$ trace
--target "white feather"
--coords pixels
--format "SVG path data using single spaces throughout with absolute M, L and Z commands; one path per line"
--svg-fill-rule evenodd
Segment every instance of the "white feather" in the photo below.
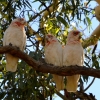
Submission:
M 52 36 L 54 35 L 49 34 L 47 35 L 46 36 L 46 37 L 48 41 L 48 44 L 46 41 L 45 50 L 45 60 L 47 63 L 52 64 L 56 66 L 62 66 L 62 46 L 61 45 L 56 38 L 57 37 Z M 63 78 L 62 76 L 54 75 L 53 73 L 53 78 L 56 84 L 56 86 L 58 90 L 59 91 L 63 89 L 64 89 Z
M 78 32 L 76 31 L 71 31 L 68 35 L 67 42 L 65 48 L 63 50 L 63 65 L 66 66 L 76 65 L 83 66 L 83 59 L 84 57 L 83 48 L 79 40 L 79 35 L 81 34 L 79 34 L 75 36 L 73 33 L 74 32 Z M 74 76 L 69 76 L 65 77 L 67 78 L 67 86 L 66 84 L 67 91 L 72 92 L 76 92 L 77 90 L 78 83 L 80 76 L 81 75 L 72 75 Z
M 12 46 L 17 46 L 22 52 L 24 50 L 26 43 L 26 36 L 24 27 L 25 21 L 24 19 L 20 20 L 22 19 L 18 18 L 14 20 L 13 20 L 10 25 L 6 30 L 4 34 L 3 42 L 3 46 L 9 45 L 12 44 Z M 15 72 L 17 68 L 17 64 L 19 59 L 16 57 L 13 56 L 15 55 L 6 54 L 6 62 L 7 60 L 6 66 L 6 70 L 9 71 Z M 22 24 L 24 25 L 17 25 L 16 22 L 20 22 L 18 23 Z

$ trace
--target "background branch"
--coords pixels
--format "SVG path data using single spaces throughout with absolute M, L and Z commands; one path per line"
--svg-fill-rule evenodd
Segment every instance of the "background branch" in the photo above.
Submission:
M 100 25 L 98 25 L 98 27 L 94 30 L 89 38 L 85 39 L 83 43 L 83 47 L 85 48 L 89 46 L 94 45 L 96 44 L 100 36 Z
M 84 88 L 84 93 L 87 89 L 88 91 L 88 88 L 92 85 L 95 80 L 95 76 L 92 81 L 86 88 L 85 90 Z
M 50 73 L 64 76 L 68 76 L 72 75 L 79 74 L 90 76 L 91 76 L 95 77 L 100 78 L 100 70 L 95 69 L 91 68 L 86 68 L 85 66 L 81 67 L 83 66 L 76 66 L 78 65 L 73 66 L 69 66 L 65 67 L 67 66 L 59 67 L 48 64 L 37 61 L 32 58 L 23 52 L 18 49 L 18 48 L 11 46 L 3 46 L 5 47 L 0 47 L 0 54 L 7 53 L 11 54 L 17 57 L 18 57 L 23 60 L 29 65 L 33 67 L 35 70 L 45 73 Z
M 60 92 L 56 91 L 56 94 L 64 100 L 70 100 L 68 99 L 63 95 L 60 93 Z

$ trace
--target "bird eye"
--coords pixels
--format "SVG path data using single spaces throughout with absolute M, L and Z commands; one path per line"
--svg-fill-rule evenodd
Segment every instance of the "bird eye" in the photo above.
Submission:
M 19 18 L 20 21 L 23 21 L 25 19 L 23 18 Z
M 49 39 L 50 38 L 54 37 L 52 35 L 48 35 Z
M 21 18 L 21 20 L 24 20 L 24 18 Z
M 81 32 L 77 31 L 72 33 L 74 34 L 72 35 L 76 35 L 75 36 L 79 34 Z

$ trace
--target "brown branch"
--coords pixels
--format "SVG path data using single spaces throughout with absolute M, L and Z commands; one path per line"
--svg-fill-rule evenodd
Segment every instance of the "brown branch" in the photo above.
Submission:
M 76 97 L 75 100 L 76 100 L 76 98 L 80 98 L 82 100 L 98 100 L 95 98 L 96 97 L 92 95 L 94 94 L 90 93 L 89 95 L 83 92 L 77 91 L 78 92 L 74 93 L 76 96 Z
M 100 4 L 100 0 L 94 0 L 99 4 Z
M 83 45 L 84 49 L 85 48 L 89 46 L 97 44 L 98 40 L 100 37 L 100 25 L 98 25 L 98 27 L 94 30 L 89 38 L 86 38 L 82 45 Z
M 3 46 L 5 47 L 0 47 L 0 54 L 7 53 L 11 54 L 17 57 L 18 57 L 23 60 L 29 65 L 33 67 L 35 70 L 45 73 L 50 73 L 59 75 L 64 76 L 68 76 L 72 75 L 79 74 L 90 76 L 91 76 L 95 77 L 100 78 L 100 70 L 95 69 L 91 68 L 86 68 L 85 66 L 81 67 L 83 66 L 76 66 L 78 65 L 73 66 L 69 66 L 65 67 L 67 66 L 59 67 L 48 64 L 37 61 L 32 58 L 23 52 L 18 49 L 18 48 L 11 46 Z

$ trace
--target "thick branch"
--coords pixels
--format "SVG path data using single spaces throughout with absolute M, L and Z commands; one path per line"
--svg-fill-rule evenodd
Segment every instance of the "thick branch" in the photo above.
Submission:
M 86 68 L 85 66 L 81 67 L 83 66 L 76 66 L 78 65 L 74 66 L 69 66 L 65 67 L 67 66 L 59 67 L 48 64 L 39 62 L 40 61 L 36 61 L 32 58 L 26 54 L 15 47 L 11 46 L 3 46 L 5 47 L 0 47 L 0 54 L 7 53 L 11 54 L 17 57 L 18 57 L 23 60 L 29 65 L 33 67 L 35 70 L 45 73 L 50 73 L 64 76 L 68 76 L 76 74 L 80 74 L 84 75 L 91 76 L 95 77 L 100 78 L 100 70 L 95 69 L 91 68 Z
M 100 4 L 100 0 L 96 0 L 97 3 Z
M 93 32 L 89 38 L 85 39 L 85 41 L 83 43 L 83 47 L 85 48 L 92 45 L 95 45 L 100 37 L 100 25 L 98 25 L 98 26 Z

